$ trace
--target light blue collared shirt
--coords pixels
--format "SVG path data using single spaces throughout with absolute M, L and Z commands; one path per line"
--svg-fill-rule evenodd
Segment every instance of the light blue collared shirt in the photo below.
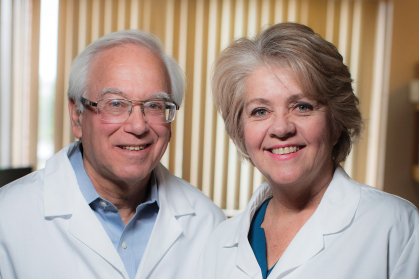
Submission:
M 156 220 L 159 209 L 158 190 L 158 182 L 153 171 L 149 182 L 150 193 L 145 202 L 137 206 L 136 213 L 126 226 L 124 224 L 117 208 L 110 202 L 104 199 L 99 196 L 85 170 L 81 151 L 82 145 L 80 144 L 76 151 L 69 158 L 71 164 L 75 172 L 81 193 L 101 223 L 119 254 L 131 279 L 135 278 L 139 266 L 147 244 Z

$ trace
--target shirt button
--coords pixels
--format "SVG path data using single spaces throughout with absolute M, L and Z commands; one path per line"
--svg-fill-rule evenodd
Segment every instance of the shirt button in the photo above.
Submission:
M 102 201 L 100 204 L 105 208 L 107 205 L 107 203 Z
M 127 248 L 127 246 L 126 242 L 123 242 L 122 244 L 122 248 L 125 249 Z

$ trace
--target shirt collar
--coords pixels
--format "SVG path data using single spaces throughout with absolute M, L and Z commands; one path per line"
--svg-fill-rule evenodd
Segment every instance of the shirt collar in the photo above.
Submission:
M 86 201 L 89 205 L 97 199 L 102 199 L 97 192 L 92 183 L 84 167 L 82 153 L 82 144 L 80 144 L 73 152 L 68 155 L 71 165 L 73 168 L 76 175 L 77 181 L 79 185 L 80 190 Z M 158 182 L 153 170 L 149 180 L 148 186 L 150 187 L 150 191 L 144 203 L 150 204 L 156 202 L 159 207 L 158 186 Z

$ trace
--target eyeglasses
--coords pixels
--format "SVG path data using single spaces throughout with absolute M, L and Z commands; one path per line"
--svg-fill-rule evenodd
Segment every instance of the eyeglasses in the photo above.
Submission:
M 141 110 L 144 116 L 144 121 L 151 123 L 171 123 L 175 118 L 175 113 L 180 107 L 172 102 L 171 102 L 160 99 L 153 99 L 144 101 L 120 99 L 104 99 L 100 100 L 96 103 L 82 97 L 80 98 L 82 104 L 96 107 L 98 117 L 102 120 L 111 123 L 122 123 L 126 121 L 131 114 L 133 105 L 141 105 Z

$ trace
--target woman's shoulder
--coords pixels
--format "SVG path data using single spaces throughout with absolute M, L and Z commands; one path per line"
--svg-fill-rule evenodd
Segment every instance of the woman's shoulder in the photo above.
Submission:
M 417 226 L 419 225 L 419 217 L 418 208 L 410 202 L 398 196 L 382 191 L 370 186 L 358 183 L 361 189 L 360 201 L 358 208 L 358 215 L 363 214 L 367 216 L 372 216 L 380 221 L 394 225 L 395 223 L 400 224 L 404 223 L 407 224 Z

